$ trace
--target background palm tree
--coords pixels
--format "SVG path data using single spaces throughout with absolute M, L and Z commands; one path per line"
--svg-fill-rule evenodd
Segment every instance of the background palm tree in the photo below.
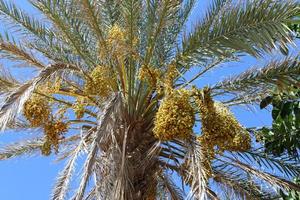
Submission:
M 290 181 L 291 177 L 297 177 L 300 173 L 299 162 L 287 156 L 276 157 L 265 153 L 254 144 L 250 129 L 241 126 L 230 111 L 228 107 L 257 103 L 278 87 L 283 90 L 292 86 L 298 87 L 300 65 L 298 57 L 287 57 L 283 60 L 273 60 L 262 67 L 249 70 L 233 78 L 227 79 L 212 86 L 197 88 L 193 83 L 202 75 L 226 62 L 238 60 L 240 56 L 248 54 L 257 57 L 278 51 L 285 55 L 293 41 L 292 33 L 287 26 L 299 12 L 299 4 L 291 1 L 257 0 L 233 2 L 229 0 L 215 0 L 203 19 L 185 34 L 185 24 L 196 1 L 150 0 L 76 0 L 31 0 L 31 4 L 43 14 L 43 20 L 34 18 L 11 3 L 0 0 L 0 12 L 3 20 L 10 25 L 8 30 L 16 34 L 2 34 L 0 43 L 1 57 L 37 69 L 38 73 L 28 82 L 19 82 L 4 67 L 1 71 L 0 86 L 2 101 L 0 112 L 0 125 L 3 130 L 37 129 L 45 134 L 34 139 L 15 143 L 1 148 L 0 160 L 38 152 L 45 156 L 55 153 L 59 160 L 68 160 L 64 170 L 60 173 L 51 199 L 59 200 L 66 199 L 78 157 L 84 155 L 82 178 L 72 199 L 181 199 L 185 198 L 206 199 L 269 199 L 278 198 L 278 191 L 300 190 L 299 186 Z M 182 185 L 175 184 L 169 172 L 175 172 L 182 180 Z M 196 67 L 199 71 L 190 78 L 185 75 Z M 182 190 L 188 186 L 188 193 Z M 201 124 L 201 129 L 194 126 Z

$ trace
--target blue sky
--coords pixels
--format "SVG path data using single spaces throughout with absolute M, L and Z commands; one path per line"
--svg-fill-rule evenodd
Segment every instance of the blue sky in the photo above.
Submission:
M 54 157 L 41 157 L 38 156 L 34 157 L 26 157 L 0 162 L 0 200 L 42 200 L 49 199 L 49 196 L 56 177 L 58 173 L 62 168 L 64 163 L 54 163 Z M 259 60 L 249 57 L 244 57 L 241 62 L 235 63 L 229 63 L 223 66 L 224 69 L 220 70 L 215 70 L 209 73 L 208 73 L 197 82 L 198 85 L 203 85 L 214 82 L 230 75 L 238 74 L 251 66 L 264 63 L 264 60 Z M 261 111 L 257 109 L 257 111 L 253 113 L 246 110 L 246 108 L 234 108 L 233 110 L 237 117 L 245 127 L 270 125 L 271 120 L 267 111 Z M 9 132 L 0 136 L 0 146 L 1 146 L 10 142 L 21 140 L 25 137 L 32 137 L 37 133 L 33 132 L 31 133 L 17 132 Z M 193 13 L 190 22 L 191 26 L 203 13 L 209 0 L 200 0 Z M 21 5 L 23 9 L 29 10 L 32 12 L 25 0 L 14 0 L 17 4 Z M 12 68 L 14 73 L 20 78 L 24 78 L 23 71 L 17 71 Z M 0 27 L 1 32 L 1 27 L 6 26 L 2 24 Z M 9 63 L 4 63 L 2 64 L 6 65 Z

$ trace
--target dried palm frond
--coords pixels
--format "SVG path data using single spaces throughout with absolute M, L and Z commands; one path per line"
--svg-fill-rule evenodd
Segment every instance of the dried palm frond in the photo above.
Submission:
M 81 140 L 76 149 L 72 151 L 71 157 L 69 161 L 67 163 L 65 167 L 61 173 L 60 173 L 53 191 L 52 198 L 50 199 L 57 200 L 62 200 L 66 197 L 69 185 L 71 181 L 72 176 L 75 170 L 76 162 L 77 159 L 83 149 L 84 145 L 84 140 Z
M 0 66 L 0 95 L 4 94 L 10 91 L 16 87 L 17 87 L 19 83 L 18 82 L 11 74 L 9 71 L 2 66 Z
M 209 175 L 208 172 L 203 163 L 204 158 L 203 147 L 197 142 L 193 141 L 189 143 L 186 143 L 187 151 L 186 156 L 187 164 L 186 175 L 186 179 L 185 181 L 189 183 L 191 188 L 191 190 L 189 193 L 187 198 L 190 199 L 196 198 L 199 199 L 206 199 L 207 197 L 207 192 Z
M 19 142 L 9 145 L 5 146 L 7 147 L 2 147 L 0 151 L 0 160 L 4 160 L 15 157 L 23 155 L 26 156 L 28 156 L 32 154 L 37 154 L 43 144 L 43 139 L 41 138 L 37 138 L 39 139 L 24 140 L 26 141 Z
M 114 126 L 114 124 L 112 120 L 113 115 L 117 116 L 117 115 L 121 113 L 115 111 L 119 108 L 119 104 L 121 103 L 121 98 L 120 94 L 114 94 L 113 96 L 107 105 L 103 112 L 104 113 L 101 117 L 98 124 L 97 131 L 93 134 L 96 136 L 94 136 L 90 152 L 87 157 L 84 168 L 83 178 L 82 179 L 78 190 L 74 198 L 78 200 L 82 199 L 84 194 L 87 183 L 91 173 L 92 173 L 92 169 L 95 162 L 97 151 L 98 153 L 98 148 L 100 144 L 104 141 L 107 141 L 111 136 L 109 135 L 113 133 L 108 129 L 113 127 L 110 126 Z
M 42 70 L 37 77 L 30 81 L 20 86 L 16 89 L 8 94 L 4 102 L 1 106 L 0 111 L 0 126 L 3 131 L 5 129 L 7 124 L 13 120 L 22 110 L 23 109 L 23 105 L 33 92 L 37 86 L 37 85 L 41 83 L 58 72 L 60 72 L 68 70 L 78 70 L 77 68 L 69 65 L 57 64 L 55 65 L 51 65 Z
M 170 195 L 171 198 L 175 200 L 183 200 L 184 198 L 183 191 L 181 191 L 181 189 L 177 187 L 175 183 L 169 178 L 170 175 L 165 174 L 161 176 L 161 177 L 163 184 Z

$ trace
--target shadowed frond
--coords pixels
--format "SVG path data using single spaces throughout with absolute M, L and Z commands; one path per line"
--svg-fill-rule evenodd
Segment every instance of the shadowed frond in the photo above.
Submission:
M 171 180 L 172 179 L 168 177 L 171 176 L 167 174 L 163 174 L 161 177 L 161 178 L 166 189 L 170 195 L 171 199 L 176 200 L 183 200 L 184 198 L 183 191 L 181 191 L 181 189 L 176 186 L 176 184 Z

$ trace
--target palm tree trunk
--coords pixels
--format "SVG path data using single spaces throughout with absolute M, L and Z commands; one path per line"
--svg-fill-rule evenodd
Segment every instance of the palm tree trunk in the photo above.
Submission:
M 135 141 L 136 147 L 132 149 L 131 153 L 129 153 L 130 161 L 132 168 L 132 173 L 133 171 L 131 182 L 132 184 L 134 197 L 132 198 L 135 200 L 154 200 L 156 195 L 157 178 L 154 178 L 159 170 L 157 156 L 157 151 L 151 155 L 149 155 L 149 151 L 155 143 L 152 135 L 148 134 L 140 134 L 144 137 L 149 137 L 149 139 L 145 139 L 141 140 L 141 138 L 136 138 Z M 132 134 L 136 136 L 138 134 Z M 141 143 L 142 140 L 145 143 Z

